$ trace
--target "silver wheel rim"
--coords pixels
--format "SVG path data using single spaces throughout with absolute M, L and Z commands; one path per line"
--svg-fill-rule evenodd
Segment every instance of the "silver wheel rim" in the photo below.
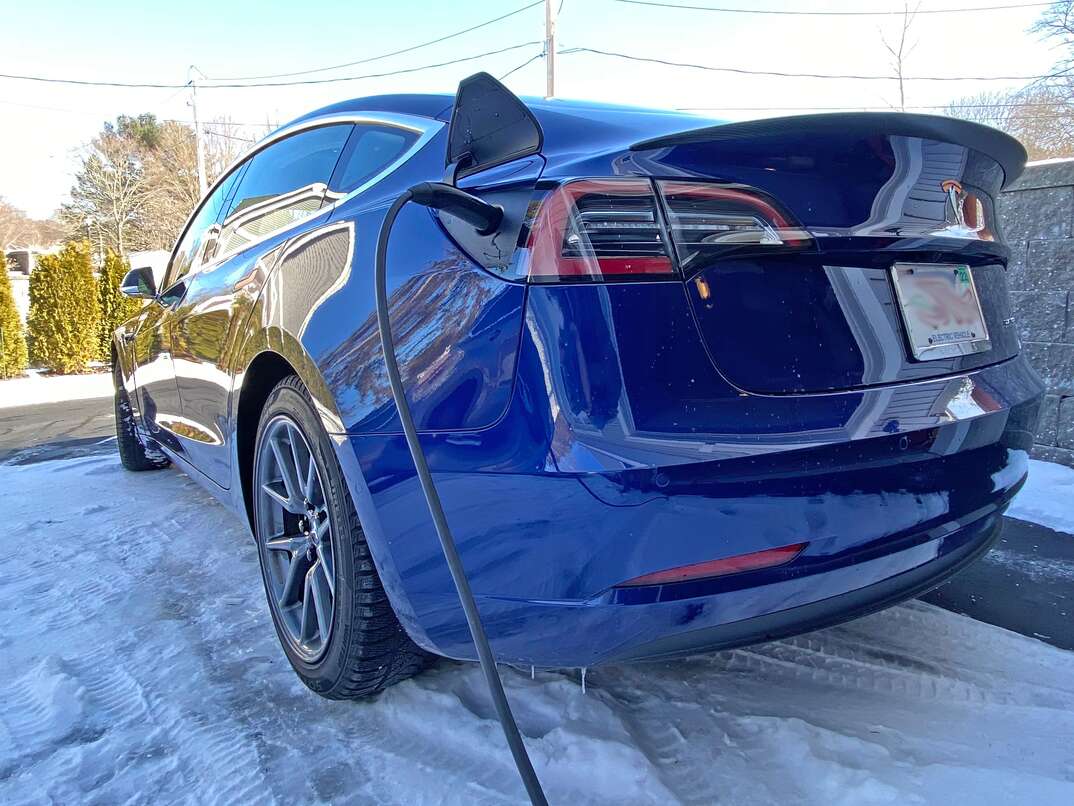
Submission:
M 335 562 L 332 531 L 320 470 L 306 439 L 296 423 L 285 415 L 276 415 L 266 426 L 257 457 L 256 519 L 263 560 L 268 597 L 292 649 L 306 662 L 314 662 L 323 655 L 330 638 L 334 620 Z

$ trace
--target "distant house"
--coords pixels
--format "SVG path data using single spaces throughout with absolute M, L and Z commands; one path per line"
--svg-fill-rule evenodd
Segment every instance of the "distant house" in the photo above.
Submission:
M 8 261 L 9 271 L 17 272 L 27 276 L 32 272 L 36 265 L 36 258 L 40 251 L 32 249 L 10 249 L 4 253 Z
M 23 322 L 25 323 L 29 308 L 29 276 L 36 266 L 36 260 L 41 251 L 30 249 L 12 249 L 3 253 L 7 259 L 9 277 L 16 307 Z

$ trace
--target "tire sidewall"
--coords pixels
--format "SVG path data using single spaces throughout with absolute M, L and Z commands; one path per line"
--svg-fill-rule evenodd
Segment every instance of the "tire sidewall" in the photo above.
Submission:
M 290 419 L 302 433 L 314 456 L 323 486 L 333 542 L 335 596 L 333 602 L 333 624 L 326 651 L 314 662 L 305 661 L 294 649 L 286 629 L 281 622 L 277 604 L 269 592 L 271 588 L 266 565 L 266 550 L 261 534 L 259 508 L 254 501 L 254 529 L 266 598 L 278 637 L 291 665 L 309 687 L 318 693 L 333 689 L 343 673 L 352 631 L 349 616 L 353 611 L 355 553 L 348 499 L 344 493 L 344 481 L 331 443 L 312 405 L 299 385 L 283 382 L 271 393 L 262 411 L 255 445 L 252 492 L 255 497 L 260 495 L 257 485 L 262 451 L 262 440 L 268 423 L 282 415 Z

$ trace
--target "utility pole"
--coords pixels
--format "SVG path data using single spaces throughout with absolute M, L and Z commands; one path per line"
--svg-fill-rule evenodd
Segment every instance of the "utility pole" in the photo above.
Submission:
M 545 0 L 545 20 L 546 26 L 545 49 L 546 73 L 546 98 L 552 98 L 555 94 L 555 46 L 556 0 Z
M 191 91 L 191 99 L 190 104 L 192 112 L 195 133 L 199 195 L 204 198 L 207 188 L 207 180 L 205 166 L 204 140 L 197 109 L 197 81 L 195 73 L 204 78 L 204 74 L 192 64 L 188 72 Z

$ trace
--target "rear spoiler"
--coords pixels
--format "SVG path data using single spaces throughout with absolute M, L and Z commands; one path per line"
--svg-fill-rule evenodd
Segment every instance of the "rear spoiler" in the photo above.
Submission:
M 859 134 L 863 136 L 894 135 L 923 138 L 965 146 L 989 156 L 1001 165 L 1005 175 L 1004 186 L 1009 185 L 1021 174 L 1027 159 L 1027 152 L 1018 140 L 1003 132 L 980 124 L 948 117 L 894 112 L 856 112 L 790 116 L 716 125 L 643 140 L 629 147 L 634 151 L 667 148 L 689 144 L 726 142 L 795 135 Z

